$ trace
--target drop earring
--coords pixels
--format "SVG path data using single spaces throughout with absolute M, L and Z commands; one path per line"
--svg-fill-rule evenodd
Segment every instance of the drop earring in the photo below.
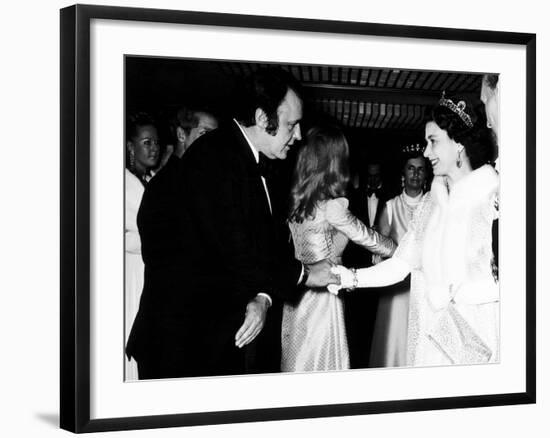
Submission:
M 462 151 L 458 151 L 457 155 L 456 166 L 459 168 L 461 168 L 462 165 L 461 154 Z
M 405 178 L 402 174 L 401 179 L 401 188 L 404 189 L 405 189 Z
M 135 173 L 135 157 L 134 150 L 131 148 L 129 148 L 129 161 L 130 171 L 133 173 Z

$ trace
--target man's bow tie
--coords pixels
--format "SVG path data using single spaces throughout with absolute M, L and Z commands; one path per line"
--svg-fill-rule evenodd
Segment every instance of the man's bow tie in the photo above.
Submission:
M 374 194 L 375 195 L 377 196 L 375 197 L 379 197 L 378 192 L 378 190 L 368 190 L 367 192 L 367 196 L 370 197 Z

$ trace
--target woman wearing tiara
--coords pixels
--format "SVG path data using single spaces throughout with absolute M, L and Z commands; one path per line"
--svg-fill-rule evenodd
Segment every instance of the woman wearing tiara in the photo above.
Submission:
M 431 189 L 416 210 L 413 218 L 393 257 L 371 268 L 352 271 L 340 266 L 332 269 L 341 276 L 341 288 L 385 286 L 400 281 L 411 272 L 411 287 L 407 343 L 407 365 L 416 366 L 425 365 L 466 364 L 495 362 L 499 361 L 499 286 L 493 270 L 493 255 L 491 245 L 491 232 L 499 183 L 498 175 L 489 163 L 493 160 L 496 148 L 493 137 L 484 120 L 478 118 L 471 105 L 462 100 L 451 100 L 443 96 L 432 112 L 432 117 L 425 127 L 426 148 L 424 155 L 432 163 L 434 178 Z
M 341 264 L 341 255 L 349 240 L 367 248 L 371 252 L 388 257 L 393 253 L 395 246 L 392 240 L 377 233 L 363 224 L 349 212 L 345 191 L 349 179 L 348 162 L 348 144 L 340 129 L 331 126 L 315 127 L 308 132 L 306 145 L 299 151 L 293 179 L 289 224 L 294 244 L 296 258 L 307 265 L 325 259 Z M 281 371 L 315 371 L 349 369 L 349 357 L 345 327 L 343 301 L 340 297 L 327 293 L 326 290 L 306 290 L 296 302 L 287 302 L 284 306 L 282 328 L 282 350 Z
M 406 278 L 405 280 L 389 287 L 380 297 L 375 324 L 369 364 L 372 367 L 391 367 L 404 366 L 406 362 L 406 352 L 407 330 L 409 303 L 410 279 Z M 424 147 L 419 144 L 413 144 L 403 147 L 401 153 L 402 173 L 401 178 L 403 191 L 399 195 L 387 201 L 382 212 L 376 228 L 382 234 L 389 237 L 398 244 L 406 232 L 415 210 L 421 202 L 424 196 L 427 174 L 426 161 L 423 155 Z M 379 256 L 375 256 L 373 260 L 380 261 Z

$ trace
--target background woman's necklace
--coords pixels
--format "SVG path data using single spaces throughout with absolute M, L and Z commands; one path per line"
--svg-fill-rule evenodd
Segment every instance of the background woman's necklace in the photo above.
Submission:
M 420 199 L 420 195 L 414 198 L 407 195 L 404 190 L 401 195 L 401 198 L 405 207 L 406 211 L 407 218 L 409 222 L 411 221 L 415 210 L 418 205 Z

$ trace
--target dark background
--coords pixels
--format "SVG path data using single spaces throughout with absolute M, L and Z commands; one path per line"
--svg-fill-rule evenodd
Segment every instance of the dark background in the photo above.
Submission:
M 259 68 L 277 65 L 293 74 L 301 83 L 304 89 L 304 119 L 302 125 L 302 135 L 314 123 L 324 120 L 336 121 L 343 129 L 350 145 L 350 163 L 352 174 L 364 171 L 368 162 L 382 162 L 384 185 L 389 195 L 400 193 L 400 167 L 399 152 L 403 146 L 413 143 L 424 143 L 424 124 L 431 107 L 435 105 L 445 89 L 447 96 L 465 97 L 478 104 L 482 73 L 405 70 L 401 69 L 341 66 L 281 64 L 265 64 L 245 62 L 126 56 L 125 79 L 126 112 L 147 111 L 157 119 L 162 145 L 171 141 L 168 122 L 180 105 L 210 109 L 223 123 L 231 120 L 233 108 L 238 100 L 238 84 L 243 78 Z M 294 163 L 297 147 L 293 147 L 287 160 L 278 164 L 284 173 L 290 173 Z

